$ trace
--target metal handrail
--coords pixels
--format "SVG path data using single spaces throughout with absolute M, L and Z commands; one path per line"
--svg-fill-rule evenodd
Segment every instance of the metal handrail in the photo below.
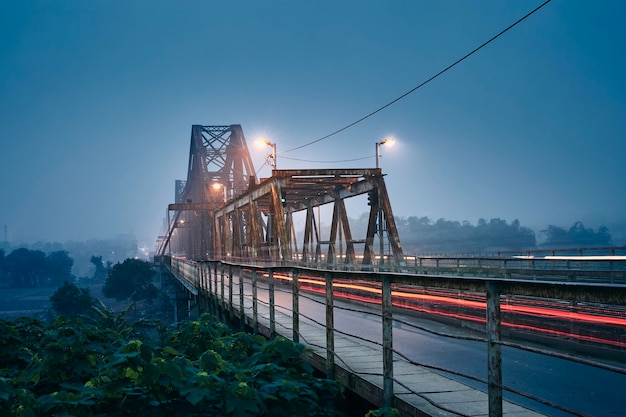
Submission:
M 511 295 L 545 297 L 575 302 L 590 301 L 606 304 L 626 305 L 626 285 L 621 284 L 522 280 L 509 277 L 503 278 L 420 274 L 396 272 L 354 271 L 312 268 L 290 265 L 265 265 L 208 261 L 198 263 L 180 259 L 167 259 L 165 263 L 190 285 L 194 285 L 208 292 L 210 297 L 233 317 L 234 270 L 238 276 L 240 319 L 245 316 L 242 278 L 245 271 L 249 271 L 252 290 L 252 326 L 254 331 L 258 332 L 259 319 L 257 296 L 258 272 L 267 271 L 268 279 L 270 322 L 270 334 L 274 335 L 276 326 L 274 296 L 274 274 L 289 274 L 292 278 L 292 318 L 293 340 L 299 342 L 300 313 L 299 308 L 300 286 L 299 277 L 311 275 L 325 280 L 326 330 L 326 370 L 329 378 L 333 377 L 335 370 L 333 305 L 334 301 L 333 283 L 338 280 L 358 280 L 372 282 L 381 288 L 381 313 L 383 328 L 383 389 L 384 405 L 391 405 L 393 400 L 393 325 L 392 284 L 425 285 L 451 289 L 468 290 L 484 294 L 486 309 L 486 332 L 488 344 L 488 391 L 490 416 L 500 415 L 502 408 L 502 398 L 501 317 L 500 308 L 501 296 Z M 225 280 L 228 279 L 228 295 L 225 294 Z M 453 268 L 460 268 L 462 264 L 457 262 Z M 466 258 L 449 258 L 457 260 Z M 481 263 L 482 269 L 487 267 Z

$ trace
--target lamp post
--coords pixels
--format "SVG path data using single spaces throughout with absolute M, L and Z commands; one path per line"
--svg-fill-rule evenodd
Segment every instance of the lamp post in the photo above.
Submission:
M 384 241 L 383 218 L 383 209 L 382 211 L 380 196 L 377 188 L 376 193 L 377 191 L 378 217 L 378 229 L 380 248 L 380 260 L 379 264 L 380 266 L 384 265 Z M 391 145 L 395 141 L 391 138 L 385 138 L 385 139 L 376 143 L 375 151 L 376 163 L 376 169 L 380 169 L 380 146 L 387 144 Z
M 267 140 L 263 138 L 261 138 L 257 140 L 258 144 L 269 146 L 272 148 L 272 152 L 269 156 L 271 159 L 271 165 L 273 170 L 276 170 L 276 144 L 272 143 Z
M 379 142 L 376 142 L 376 148 L 375 152 L 376 158 L 376 169 L 380 168 L 380 165 L 379 160 L 381 156 L 380 153 L 380 146 L 383 145 L 388 144 L 390 145 L 394 143 L 394 140 L 391 138 L 387 138 Z

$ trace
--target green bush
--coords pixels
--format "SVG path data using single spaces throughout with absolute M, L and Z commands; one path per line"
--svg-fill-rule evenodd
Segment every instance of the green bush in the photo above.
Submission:
M 336 382 L 314 377 L 310 365 L 303 359 L 304 347 L 282 338 L 269 340 L 247 333 L 233 333 L 225 326 L 204 315 L 197 321 L 185 323 L 166 337 L 163 344 L 140 335 L 129 322 L 125 327 L 105 313 L 88 322 L 61 316 L 48 326 L 34 319 L 20 319 L 14 322 L 0 320 L 0 415 L 31 417 L 54 415 L 83 417 L 110 416 L 210 416 L 217 415 L 240 416 L 336 416 L 335 403 L 341 396 L 341 386 Z

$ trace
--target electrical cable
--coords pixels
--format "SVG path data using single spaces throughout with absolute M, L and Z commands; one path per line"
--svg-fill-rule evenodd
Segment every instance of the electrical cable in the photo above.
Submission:
M 337 163 L 352 162 L 361 160 L 370 159 L 374 158 L 374 156 L 367 156 L 358 158 L 343 160 L 323 161 L 302 159 L 289 157 L 281 156 L 281 158 L 289 160 L 299 161 L 303 162 L 320 163 Z
M 285 153 L 295 151 L 322 141 L 350 128 L 376 114 L 399 101 L 440 76 L 477 52 L 526 19 L 549 3 L 552 0 L 546 0 L 546 1 L 485 42 L 476 48 L 415 87 L 375 110 L 355 121 L 325 136 L 299 146 L 280 152 Z

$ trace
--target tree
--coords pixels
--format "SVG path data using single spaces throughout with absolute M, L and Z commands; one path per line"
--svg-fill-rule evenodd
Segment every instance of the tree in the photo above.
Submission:
M 157 289 L 151 282 L 155 274 L 150 262 L 137 259 L 127 259 L 122 263 L 117 263 L 111 267 L 103 288 L 103 294 L 108 298 L 114 298 L 118 301 L 126 300 L 130 298 L 134 301 L 146 299 L 152 299 L 156 297 L 158 293 Z
M 555 247 L 575 246 L 576 247 L 603 246 L 608 246 L 612 244 L 612 239 L 607 227 L 601 226 L 596 233 L 593 229 L 585 228 L 582 222 L 576 222 L 567 230 L 558 226 L 550 225 L 545 229 L 540 232 L 547 237 L 544 246 Z
M 93 275 L 93 279 L 96 281 L 106 280 L 107 269 L 104 265 L 102 260 L 102 256 L 91 256 L 90 262 L 95 266 L 95 270 Z
M 47 274 L 47 261 L 45 253 L 38 250 L 32 251 L 25 248 L 19 248 L 14 250 L 6 256 L 5 263 L 7 271 L 11 277 L 13 286 L 20 287 L 33 287 L 46 282 Z
M 49 281 L 53 284 L 58 284 L 65 281 L 72 281 L 74 278 L 71 271 L 74 261 L 69 255 L 67 251 L 60 250 L 62 251 L 55 251 L 48 254 L 47 259 L 47 271 L 49 275 Z
M 64 284 L 55 291 L 50 298 L 53 308 L 57 314 L 73 317 L 80 315 L 89 313 L 96 300 L 90 295 L 90 290 L 87 288 L 80 288 L 73 284 L 65 280 Z

